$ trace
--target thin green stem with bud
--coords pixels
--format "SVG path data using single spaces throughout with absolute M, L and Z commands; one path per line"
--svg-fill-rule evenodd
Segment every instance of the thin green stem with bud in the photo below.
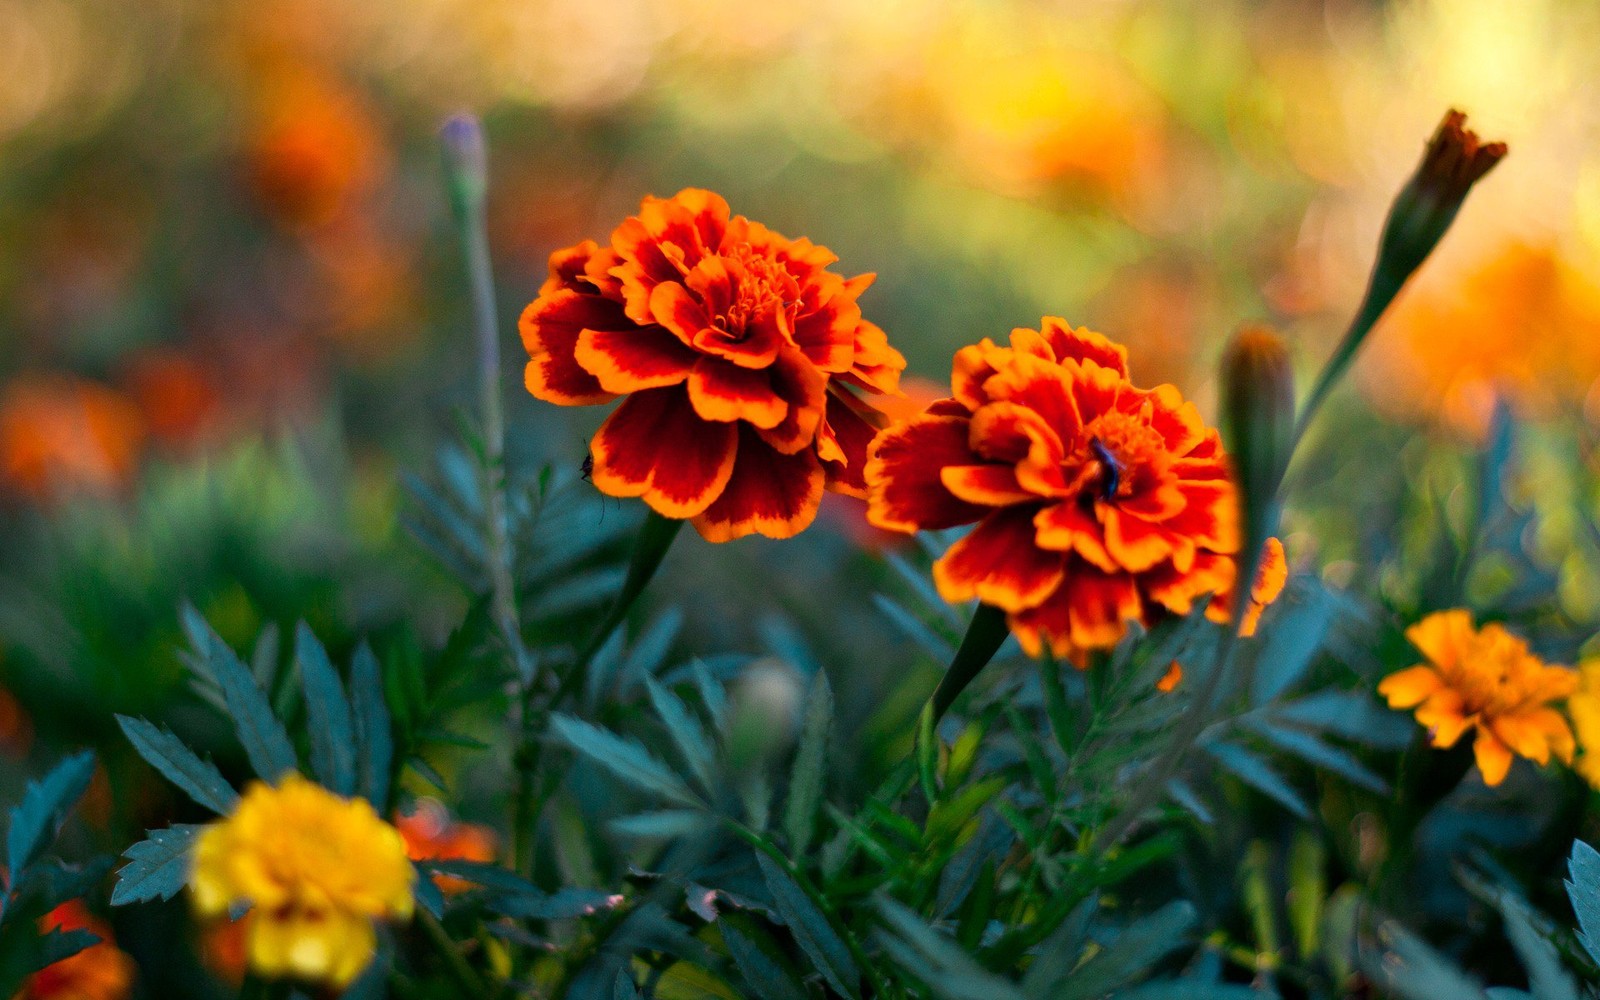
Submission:
M 487 154 L 480 122 L 471 115 L 459 115 L 449 120 L 441 131 L 452 208 L 469 278 L 477 359 L 482 430 L 487 546 L 486 560 L 494 620 L 511 652 L 524 685 L 531 683 L 529 663 L 522 651 L 509 536 L 504 449 L 505 436 L 499 330 L 486 222 Z

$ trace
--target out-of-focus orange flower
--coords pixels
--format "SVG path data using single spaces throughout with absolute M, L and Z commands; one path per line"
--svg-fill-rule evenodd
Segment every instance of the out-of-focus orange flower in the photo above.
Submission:
M 1008 348 L 986 339 L 955 354 L 951 398 L 935 403 L 921 416 L 881 433 L 869 448 L 869 520 L 886 530 L 911 531 L 977 524 L 933 566 L 941 596 L 953 602 L 975 598 L 1006 611 L 1011 628 L 1031 656 L 1045 648 L 1079 662 L 1086 651 L 1112 646 L 1124 635 L 1129 620 L 1150 623 L 1166 612 L 1185 614 L 1198 599 L 1213 595 L 1208 614 L 1226 621 L 1239 543 L 1235 491 L 1220 438 L 1170 384 L 1143 391 L 1129 382 L 1125 349 L 1099 334 L 1047 316 L 1041 330 L 1015 329 Z M 1281 578 L 1273 573 L 1263 592 L 1281 590 Z
M 484 826 L 454 821 L 441 803 L 431 799 L 422 799 L 411 814 L 396 814 L 394 822 L 405 842 L 407 855 L 412 861 L 435 860 L 461 860 L 479 862 L 494 862 L 498 841 L 493 831 Z M 433 879 L 440 889 L 448 894 L 469 889 L 471 884 L 455 877 L 434 874 Z
M 205 965 L 222 980 L 236 987 L 242 982 L 248 967 L 248 943 L 250 932 L 249 923 L 254 920 L 255 910 L 249 910 L 235 920 L 224 918 L 206 921 L 201 924 L 200 954 Z
M 39 501 L 77 492 L 112 493 L 129 484 L 138 462 L 145 433 L 139 410 L 122 394 L 104 385 L 63 375 L 29 376 L 10 384 L 0 396 L 0 470 L 11 487 Z
M 323 227 L 307 237 L 306 248 L 315 266 L 315 295 L 308 301 L 295 304 L 306 325 L 323 333 L 352 356 L 367 361 L 393 357 L 415 343 L 420 323 L 404 321 L 415 306 L 413 271 L 415 260 L 411 249 L 365 220 L 347 219 Z
M 145 424 L 154 439 L 169 447 L 188 448 L 200 443 L 213 429 L 222 407 L 222 396 L 212 374 L 201 364 L 186 353 L 169 349 L 155 349 L 138 354 L 129 362 L 123 381 L 143 416 Z
M 1048 185 L 1076 186 L 1094 194 L 1120 198 L 1148 185 L 1164 161 L 1165 121 L 1161 104 L 1124 63 L 1081 42 L 1059 11 L 1012 4 L 955 5 L 948 12 L 930 12 L 934 22 L 915 31 L 896 24 L 893 39 L 863 34 L 859 43 L 872 46 L 845 69 L 844 99 L 871 120 L 874 134 L 886 134 L 908 146 L 951 154 L 960 168 L 987 185 L 1006 192 L 1030 193 Z
M 1515 755 L 1545 764 L 1552 755 L 1569 764 L 1574 752 L 1574 737 L 1564 716 L 1551 705 L 1573 694 L 1579 687 L 1579 673 L 1571 668 L 1546 664 L 1529 650 L 1526 642 L 1495 622 L 1476 629 L 1469 611 L 1457 609 L 1431 614 L 1408 629 L 1405 635 L 1429 662 L 1391 674 L 1379 684 L 1378 691 L 1393 709 L 1414 709 L 1417 722 L 1429 730 L 1435 747 L 1450 748 L 1469 730 L 1475 731 L 1473 751 L 1485 783 L 1494 787 L 1504 779 Z
M 687 189 L 670 199 L 645 198 L 638 215 L 618 225 L 607 248 L 588 241 L 551 255 L 550 277 L 521 317 L 521 335 L 530 356 L 525 383 L 535 397 L 562 405 L 596 404 L 627 396 L 591 441 L 594 485 L 611 496 L 638 497 L 667 518 L 691 519 L 702 536 L 717 543 L 755 533 L 781 539 L 799 533 L 814 519 L 824 487 L 861 495 L 865 450 L 880 419 L 849 387 L 893 395 L 906 362 L 878 327 L 863 318 L 856 300 L 872 281 L 871 274 L 846 280 L 828 269 L 838 258 L 806 239 L 792 240 L 730 211 L 726 201 L 710 191 Z
M 272 217 L 292 228 L 316 227 L 335 218 L 372 187 L 383 171 L 388 154 L 373 110 L 361 95 L 328 72 L 306 65 L 284 65 L 267 72 L 256 99 L 253 120 L 245 141 L 246 170 L 251 189 Z
M 16 1000 L 122 1000 L 130 994 L 135 968 L 131 958 L 116 947 L 108 925 L 91 915 L 81 901 L 73 900 L 53 910 L 40 922 L 43 930 L 85 930 L 100 938 L 100 942 L 29 976 Z
M 1167 670 L 1155 685 L 1157 690 L 1163 693 L 1169 693 L 1177 688 L 1184 678 L 1184 669 L 1179 661 L 1173 659 Z
M 1498 400 L 1503 398 L 1527 417 L 1550 416 L 1564 404 L 1583 402 L 1600 380 L 1600 284 L 1556 245 L 1510 242 L 1470 265 L 1420 276 L 1416 286 L 1403 293 L 1373 339 L 1377 362 L 1365 381 L 1374 404 L 1405 417 L 1436 413 L 1457 430 L 1480 436 Z
M 0 752 L 17 760 L 25 757 L 33 742 L 34 730 L 31 718 L 14 695 L 4 688 L 0 688 Z

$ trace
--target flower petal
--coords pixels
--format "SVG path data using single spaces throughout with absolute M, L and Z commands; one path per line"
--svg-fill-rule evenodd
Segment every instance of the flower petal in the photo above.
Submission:
M 1454 666 L 1473 641 L 1474 633 L 1471 613 L 1463 609 L 1454 609 L 1430 614 L 1406 630 L 1406 638 L 1434 664 L 1446 668 Z
M 761 437 L 768 445 L 786 454 L 792 454 L 807 448 L 814 441 L 827 404 L 828 378 L 792 347 L 786 347 L 777 356 L 775 362 L 768 371 L 773 392 L 787 403 L 787 410 L 783 420 L 773 427 L 761 431 Z
M 1509 771 L 1513 758 L 1511 750 L 1497 738 L 1488 732 L 1480 730 L 1473 745 L 1475 759 L 1484 781 L 1490 787 L 1498 786 L 1504 779 Z
M 598 430 L 591 444 L 593 460 L 592 480 L 598 489 L 612 496 L 641 496 L 650 507 L 668 518 L 689 518 L 701 513 L 724 492 L 734 467 L 738 434 L 735 424 L 706 422 L 697 416 L 682 387 L 646 390 L 629 396 Z
M 876 412 L 847 389 L 834 385 L 827 393 L 823 420 L 817 432 L 817 452 L 826 472 L 828 489 L 863 499 L 868 495 L 865 474 L 868 448 L 880 429 L 863 412 Z
M 519 332 L 530 359 L 525 371 L 525 384 L 530 393 L 541 400 L 562 405 L 587 405 L 608 402 L 616 395 L 604 389 L 594 375 L 583 367 L 575 357 L 577 340 L 585 329 L 598 328 L 625 329 L 631 325 L 617 304 L 598 296 L 581 294 L 570 290 L 557 290 L 539 297 L 524 310 L 519 322 Z
M 659 327 L 634 327 L 624 330 L 585 329 L 579 334 L 575 347 L 575 360 L 609 392 L 621 394 L 678 384 L 686 379 L 695 364 L 697 355 Z
M 941 596 L 952 604 L 974 598 L 1008 611 L 1019 611 L 1039 604 L 1061 583 L 1066 559 L 1059 553 L 1043 550 L 1034 545 L 1033 508 L 1011 508 L 990 513 L 968 534 L 958 541 L 933 565 L 933 577 Z
M 1038 496 L 1023 488 L 1018 482 L 1015 467 L 999 464 L 982 464 L 983 465 L 948 466 L 941 470 L 941 481 L 954 496 L 971 503 L 998 507 L 1039 500 Z
M 868 519 L 875 527 L 904 532 L 945 528 L 971 523 L 989 513 L 989 509 L 957 499 L 943 484 L 940 475 L 944 466 L 972 464 L 978 460 L 968 446 L 969 419 L 964 417 L 923 415 L 889 428 L 878 435 L 869 447 L 865 473 L 869 504 Z
M 1397 672 L 1384 678 L 1377 687 L 1378 694 L 1386 699 L 1390 708 L 1403 710 L 1412 708 L 1420 704 L 1443 686 L 1443 681 L 1435 670 L 1428 666 L 1415 666 Z
M 787 455 L 771 447 L 748 424 L 722 425 L 738 428 L 738 458 L 726 486 L 717 500 L 692 521 L 706 541 L 723 542 L 756 533 L 772 538 L 790 538 L 812 524 L 820 504 L 825 476 L 813 449 Z
M 1074 328 L 1062 318 L 1046 316 L 1042 320 L 1040 334 L 1052 349 L 1057 361 L 1073 360 L 1098 364 L 1124 378 L 1128 377 L 1127 350 L 1103 335 L 1085 328 Z
M 688 394 L 697 414 L 705 420 L 725 422 L 744 420 L 757 427 L 770 429 L 782 422 L 789 409 L 789 404 L 774 392 L 770 370 L 756 370 L 740 367 L 720 358 L 703 356 L 694 364 L 687 381 Z

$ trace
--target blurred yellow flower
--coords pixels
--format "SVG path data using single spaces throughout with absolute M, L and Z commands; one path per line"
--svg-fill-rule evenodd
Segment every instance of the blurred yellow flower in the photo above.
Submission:
M 409 918 L 413 907 L 412 887 L 416 877 L 399 831 L 381 819 L 366 801 L 345 799 L 292 773 L 276 787 L 258 783 L 248 789 L 233 814 L 207 828 L 197 842 L 190 885 L 197 910 L 204 916 L 217 917 L 242 904 L 255 908 L 245 944 L 250 967 L 265 978 L 293 977 L 341 986 L 351 981 L 372 959 L 376 945 L 375 919 Z
M 1578 689 L 1579 673 L 1571 668 L 1546 664 L 1529 650 L 1525 641 L 1494 622 L 1475 629 L 1470 612 L 1458 609 L 1431 614 L 1407 630 L 1406 636 L 1430 662 L 1396 672 L 1379 683 L 1378 692 L 1396 709 L 1416 708 L 1416 721 L 1430 730 L 1434 747 L 1451 748 L 1469 729 L 1477 730 L 1472 750 L 1486 785 L 1498 786 L 1509 770 L 1514 754 L 1545 765 L 1552 754 L 1564 762 L 1571 762 L 1575 744 L 1566 719 L 1550 704 L 1572 695 Z
M 1581 753 L 1574 764 L 1574 769 L 1593 787 L 1600 791 L 1600 659 L 1583 662 L 1579 667 L 1580 680 L 1578 691 L 1568 699 L 1568 709 Z

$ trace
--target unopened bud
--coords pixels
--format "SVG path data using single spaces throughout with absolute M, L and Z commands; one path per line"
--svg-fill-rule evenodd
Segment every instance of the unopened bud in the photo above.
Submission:
M 765 658 L 747 665 L 732 689 L 728 742 L 729 756 L 735 767 L 764 764 L 787 752 L 797 737 L 805 686 L 798 672 L 788 664 L 775 658 Z
M 1224 421 L 1240 499 L 1243 533 L 1241 550 L 1252 559 L 1275 529 L 1277 492 L 1296 441 L 1294 375 L 1289 353 L 1282 338 L 1265 326 L 1250 326 L 1239 331 L 1230 343 L 1223 358 Z M 1252 573 L 1254 565 L 1240 567 L 1243 573 Z
M 1504 142 L 1483 142 L 1478 135 L 1465 127 L 1466 115 L 1454 109 L 1448 112 L 1426 147 L 1422 162 L 1393 205 L 1380 242 L 1379 271 L 1387 273 L 1397 286 L 1416 270 L 1445 234 L 1472 187 L 1502 160 L 1509 149 Z
M 480 120 L 472 114 L 464 113 L 450 117 L 441 128 L 440 135 L 443 148 L 445 165 L 453 207 L 460 217 L 482 205 L 487 189 L 487 157 L 486 144 Z

